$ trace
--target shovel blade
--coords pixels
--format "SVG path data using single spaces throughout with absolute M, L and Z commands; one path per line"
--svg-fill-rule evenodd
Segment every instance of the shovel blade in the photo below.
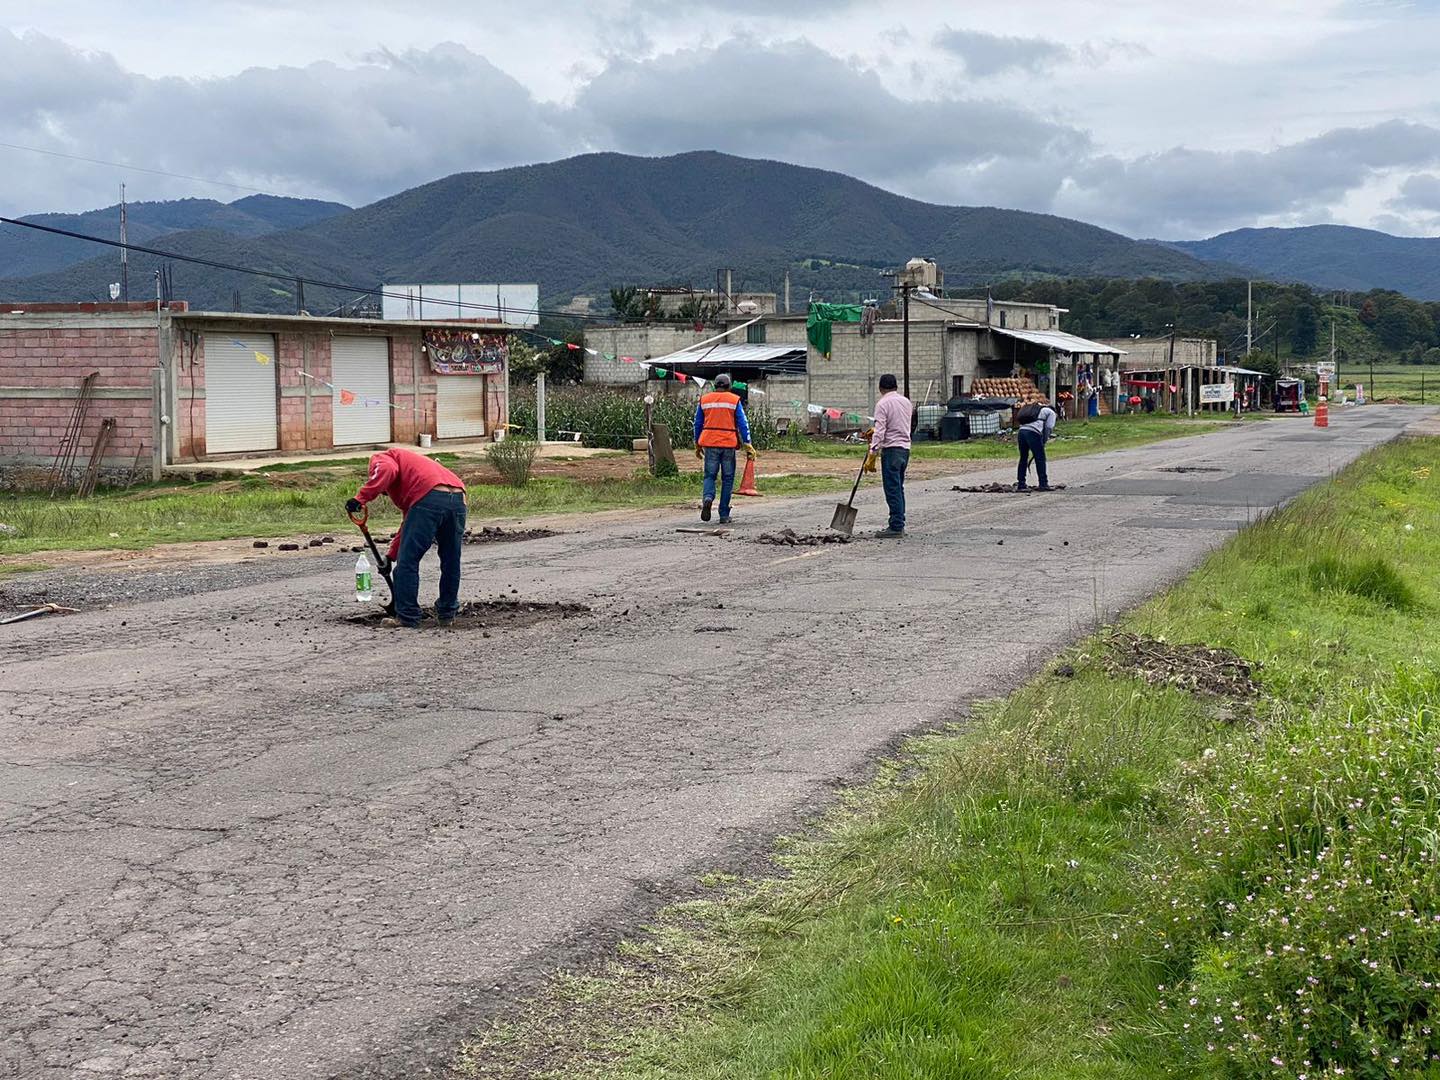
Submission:
M 847 504 L 837 504 L 830 525 L 830 529 L 848 535 L 852 533 L 858 512 L 858 508 Z

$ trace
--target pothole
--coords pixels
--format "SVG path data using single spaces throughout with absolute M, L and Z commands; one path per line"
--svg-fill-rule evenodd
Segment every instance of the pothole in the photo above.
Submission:
M 798 534 L 792 529 L 786 528 L 774 533 L 763 533 L 753 539 L 755 543 L 782 546 L 819 546 L 833 544 L 846 544 L 852 542 L 853 536 L 836 533 L 810 534 Z
M 954 485 L 951 492 L 974 493 L 1015 494 L 1042 494 L 1066 490 L 1066 485 L 1062 484 L 1053 485 L 1048 488 L 1028 487 L 1022 490 L 1013 484 L 994 482 L 971 486 Z
M 1163 467 L 1156 470 L 1162 472 L 1182 474 L 1197 473 L 1219 473 L 1227 471 L 1219 467 L 1197 466 L 1172 466 L 1170 467 Z
M 467 530 L 464 535 L 464 543 L 470 544 L 517 542 L 547 538 L 560 535 L 557 531 L 543 528 L 537 528 L 518 530 L 509 530 L 499 527 L 484 527 L 479 530 Z
M 468 630 L 519 629 L 550 621 L 560 621 L 590 615 L 593 611 L 588 605 L 560 602 L 537 602 L 513 600 L 463 602 L 453 623 L 443 628 L 447 630 Z M 343 621 L 354 625 L 378 627 L 386 616 L 383 610 L 377 608 L 344 617 Z M 437 623 L 433 610 L 426 610 L 422 615 L 421 629 L 442 629 Z

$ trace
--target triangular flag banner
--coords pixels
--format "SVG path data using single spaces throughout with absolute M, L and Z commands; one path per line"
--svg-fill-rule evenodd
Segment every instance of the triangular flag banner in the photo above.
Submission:
M 667 375 L 667 369 L 658 367 L 654 369 L 656 379 L 664 379 Z
M 558 346 L 562 345 L 566 343 L 558 339 L 547 339 L 552 346 Z
M 687 381 L 687 375 L 684 373 L 676 372 L 676 376 L 677 380 L 683 383 Z
M 826 415 L 831 419 L 840 419 L 842 415 L 841 411 L 837 409 L 832 408 L 826 410 Z
M 824 411 L 822 407 L 816 404 L 808 404 L 806 407 L 808 413 L 812 415 L 819 415 Z
M 355 401 L 355 394 L 349 390 L 341 389 L 339 393 L 340 403 L 343 405 L 353 405 Z
M 254 356 L 257 362 L 262 365 L 266 365 L 271 362 L 271 358 L 263 352 L 255 351 Z
M 605 359 L 613 362 L 618 358 L 613 354 L 604 354 Z
M 619 358 L 626 363 L 634 363 L 638 362 L 634 357 L 628 356 L 623 356 Z
M 580 350 L 581 346 L 575 343 L 571 342 L 566 342 L 566 346 L 569 350 L 576 351 Z

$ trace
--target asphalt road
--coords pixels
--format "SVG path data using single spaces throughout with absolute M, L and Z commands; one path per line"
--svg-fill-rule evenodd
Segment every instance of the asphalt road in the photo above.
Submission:
M 466 549 L 464 596 L 586 603 L 593 615 L 478 631 L 384 632 L 349 624 L 353 554 L 318 557 L 307 568 L 168 571 L 163 588 L 116 589 L 114 577 L 89 582 L 112 607 L 0 628 L 0 1077 L 291 1080 L 338 1077 L 415 1077 L 440 1068 L 460 1035 L 557 965 L 595 954 L 706 870 L 743 864 L 909 731 L 961 716 L 967 703 L 1011 688 L 1085 629 L 1183 574 L 1241 523 L 1329 474 L 1431 410 L 1377 406 L 1337 417 L 1328 432 L 1286 420 L 1055 464 L 1051 477 L 1068 491 L 1034 496 L 953 494 L 950 480 L 912 484 L 910 538 L 809 549 L 776 549 L 752 541 L 767 528 L 823 532 L 835 498 L 741 501 L 730 539 L 676 533 L 689 516 L 645 514 L 527 543 Z M 861 492 L 861 526 L 884 525 L 883 501 L 876 485 Z M 72 572 L 58 584 L 83 593 L 87 581 Z M 965 474 L 965 485 L 1012 474 Z

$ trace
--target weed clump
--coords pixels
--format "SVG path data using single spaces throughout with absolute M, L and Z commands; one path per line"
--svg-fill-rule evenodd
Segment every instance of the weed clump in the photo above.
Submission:
M 1308 575 L 1311 586 L 1318 592 L 1343 592 L 1372 601 L 1398 611 L 1410 611 L 1416 606 L 1415 591 L 1389 561 L 1379 556 L 1347 561 L 1331 554 L 1313 560 L 1308 566 Z
M 487 457 L 505 483 L 513 487 L 523 487 L 529 482 L 538 450 L 538 443 L 526 438 L 512 437 L 491 445 L 486 449 Z

